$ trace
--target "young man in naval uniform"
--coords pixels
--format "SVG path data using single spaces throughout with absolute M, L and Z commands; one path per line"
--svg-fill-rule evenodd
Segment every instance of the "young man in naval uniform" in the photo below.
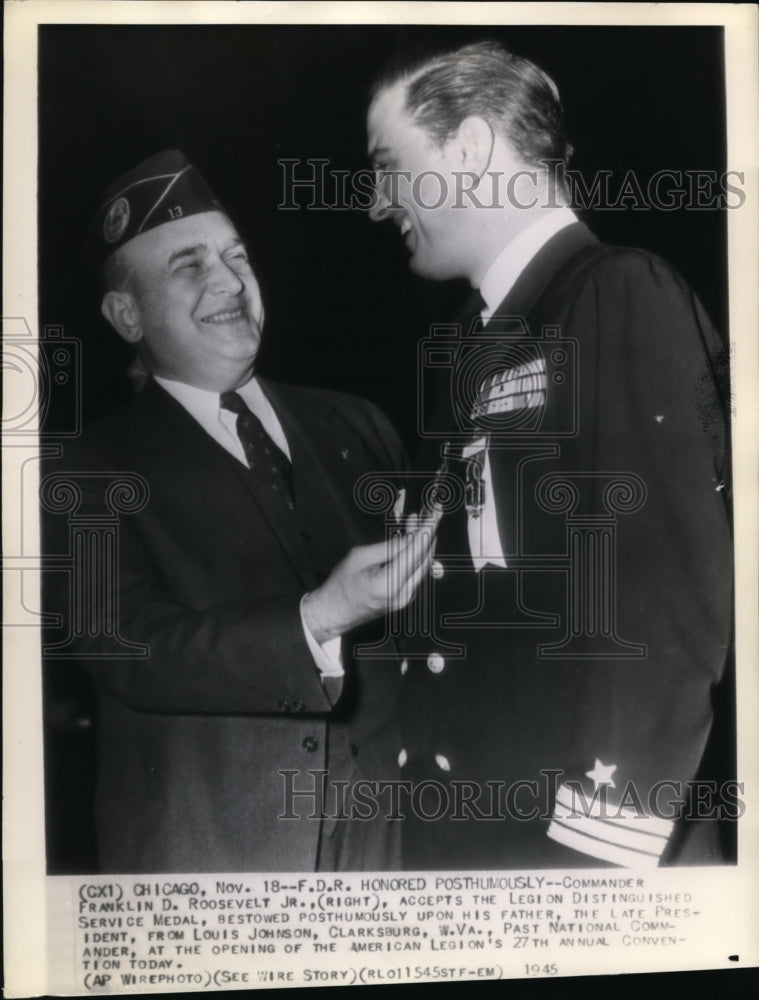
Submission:
M 120 514 L 114 578 L 116 603 L 110 627 L 89 629 L 111 565 L 102 554 L 85 558 L 85 575 L 102 574 L 66 623 L 77 632 L 73 650 L 90 664 L 97 694 L 98 763 L 96 826 L 101 871 L 122 873 L 393 868 L 397 863 L 391 825 L 380 823 L 351 826 L 336 821 L 335 802 L 320 800 L 323 772 L 331 781 L 394 776 L 397 671 L 378 661 L 359 666 L 349 659 L 357 627 L 408 601 L 430 555 L 410 537 L 385 541 L 383 525 L 353 501 L 354 486 L 363 473 L 401 468 L 401 448 L 392 427 L 372 404 L 335 393 L 268 383 L 254 370 L 265 315 L 258 283 L 236 228 L 197 170 L 176 150 L 147 160 L 109 185 L 90 231 L 89 253 L 106 277 L 101 311 L 119 335 L 134 346 L 150 378 L 130 404 L 92 424 L 67 452 L 68 482 L 84 496 L 71 521 Z
M 570 210 L 561 174 L 569 153 L 557 87 L 540 68 L 487 41 L 395 68 L 376 85 L 368 114 L 368 146 L 377 176 L 372 218 L 397 224 L 416 274 L 433 279 L 466 278 L 477 299 L 458 337 L 442 331 L 429 338 L 427 363 L 441 374 L 437 413 L 426 426 L 418 469 L 439 481 L 447 498 L 428 586 L 429 627 L 408 641 L 404 660 L 403 737 L 398 760 L 414 794 L 403 811 L 402 856 L 407 869 L 632 866 L 719 861 L 722 854 L 714 799 L 694 808 L 690 801 L 712 726 L 712 691 L 726 672 L 731 630 L 731 544 L 728 519 L 727 436 L 719 389 L 721 343 L 697 299 L 672 267 L 647 252 L 603 246 Z

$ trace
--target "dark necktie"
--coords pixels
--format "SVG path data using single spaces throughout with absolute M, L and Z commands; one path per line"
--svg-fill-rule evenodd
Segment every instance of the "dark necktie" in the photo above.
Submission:
M 253 469 L 290 510 L 294 510 L 295 505 L 291 463 L 287 457 L 272 439 L 257 416 L 252 413 L 243 400 L 235 391 L 221 393 L 220 406 L 237 415 L 236 429 L 249 466 Z

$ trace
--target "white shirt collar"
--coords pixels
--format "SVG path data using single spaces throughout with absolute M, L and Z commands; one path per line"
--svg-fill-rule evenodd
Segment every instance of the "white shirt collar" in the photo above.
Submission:
M 154 375 L 154 380 L 175 399 L 204 427 L 209 423 L 218 419 L 220 405 L 219 401 L 220 393 L 203 389 L 181 382 Z
M 209 434 L 243 463 L 247 464 L 242 447 L 236 433 L 236 418 L 234 414 L 220 408 L 220 393 L 199 388 L 195 386 L 154 375 L 155 381 L 171 395 Z M 251 411 L 258 417 L 269 434 L 282 451 L 290 458 L 289 446 L 278 418 L 257 380 L 254 376 L 248 383 L 236 390 Z
M 567 207 L 560 207 L 542 216 L 524 230 L 502 250 L 492 263 L 481 284 L 480 291 L 487 307 L 482 310 L 482 319 L 487 322 L 513 286 L 521 273 L 542 247 L 560 230 L 577 221 L 574 212 Z

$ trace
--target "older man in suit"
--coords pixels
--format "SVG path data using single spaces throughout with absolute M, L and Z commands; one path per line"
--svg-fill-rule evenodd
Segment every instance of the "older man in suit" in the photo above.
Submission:
M 402 828 L 405 868 L 564 867 L 720 860 L 719 819 L 724 805 L 714 800 L 693 809 L 692 794 L 712 725 L 712 692 L 725 673 L 731 634 L 731 545 L 728 520 L 725 417 L 719 401 L 720 341 L 695 296 L 669 265 L 646 252 L 603 246 L 571 212 L 563 172 L 569 153 L 557 87 L 540 68 L 495 44 L 486 42 L 399 65 L 377 83 L 368 114 L 369 151 L 377 173 L 372 218 L 397 224 L 416 274 L 433 279 L 465 278 L 477 290 L 460 338 L 443 332 L 431 339 L 427 356 L 442 376 L 437 414 L 428 425 L 419 468 L 447 480 L 448 512 L 441 523 L 426 607 L 432 607 L 431 629 L 408 644 L 404 673 L 404 734 L 399 756 L 405 778 L 416 790 Z
M 180 152 L 161 153 L 116 180 L 106 192 L 90 233 L 90 255 L 105 271 L 104 315 L 119 335 L 134 346 L 150 378 L 131 403 L 92 424 L 66 454 L 85 489 L 84 509 L 96 516 L 104 510 L 109 472 L 127 472 L 143 484 L 146 500 L 140 509 L 120 519 L 116 577 L 118 621 L 106 636 L 79 630 L 78 651 L 89 662 L 96 686 L 98 745 L 97 834 L 102 872 L 161 872 L 311 870 L 321 867 L 393 867 L 395 857 L 387 823 L 365 824 L 353 840 L 321 797 L 321 774 L 347 782 L 368 776 L 393 777 L 396 750 L 385 760 L 396 720 L 396 671 L 376 661 L 359 668 L 349 660 L 355 628 L 406 602 L 424 571 L 430 550 L 410 537 L 384 540 L 384 527 L 352 500 L 355 483 L 366 471 L 397 470 L 402 462 L 400 443 L 386 419 L 369 403 L 330 392 L 271 384 L 256 375 L 255 364 L 263 323 L 262 297 L 242 240 L 210 188 Z

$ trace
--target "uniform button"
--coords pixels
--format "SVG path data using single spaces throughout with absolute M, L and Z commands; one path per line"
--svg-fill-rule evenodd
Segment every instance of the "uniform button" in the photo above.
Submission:
M 430 671 L 437 674 L 443 670 L 445 665 L 445 661 L 442 655 L 438 653 L 431 653 L 427 659 L 427 665 Z
M 440 767 L 440 769 L 446 772 L 450 771 L 451 767 L 450 763 L 446 757 L 441 754 L 435 754 L 435 760 L 436 764 Z
M 443 578 L 445 571 L 443 565 L 439 560 L 433 560 L 430 567 L 430 571 L 433 578 L 437 580 Z
M 305 712 L 305 706 L 303 702 L 298 700 L 293 703 L 292 707 L 294 711 L 299 712 Z
M 358 757 L 360 749 L 358 745 L 354 743 L 350 743 L 349 748 L 350 754 L 354 757 Z
M 401 749 L 401 750 L 398 756 L 398 765 L 401 767 L 405 766 L 408 757 L 406 749 Z
M 400 671 L 402 676 L 406 674 L 408 669 L 408 663 L 407 659 L 404 659 L 400 665 Z
M 319 749 L 319 743 L 317 739 L 313 736 L 309 736 L 303 739 L 302 746 L 306 751 L 313 753 Z
M 279 700 L 278 705 L 279 709 L 284 712 L 289 712 L 291 709 L 290 702 L 283 700 Z

